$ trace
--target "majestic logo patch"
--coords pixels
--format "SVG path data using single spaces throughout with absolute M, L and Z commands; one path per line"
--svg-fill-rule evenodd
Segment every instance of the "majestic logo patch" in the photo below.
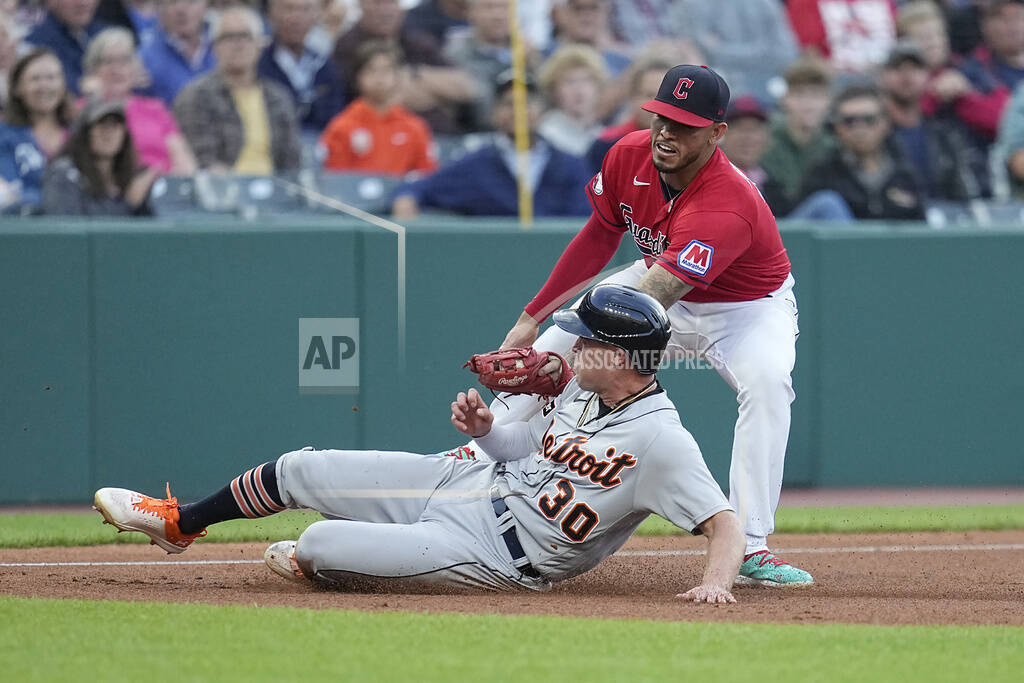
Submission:
M 680 268 L 701 276 L 705 275 L 711 266 L 714 248 L 697 240 L 693 240 L 680 251 L 677 263 Z
M 602 174 L 600 171 L 595 178 L 593 184 L 593 192 L 597 195 L 603 194 L 603 183 Z

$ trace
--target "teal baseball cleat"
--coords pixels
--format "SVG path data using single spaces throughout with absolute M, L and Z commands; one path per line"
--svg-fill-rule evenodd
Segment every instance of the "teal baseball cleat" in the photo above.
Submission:
M 745 556 L 736 581 L 737 585 L 761 585 L 773 587 L 800 587 L 813 585 L 813 577 L 807 572 L 789 564 L 768 550 L 762 550 Z

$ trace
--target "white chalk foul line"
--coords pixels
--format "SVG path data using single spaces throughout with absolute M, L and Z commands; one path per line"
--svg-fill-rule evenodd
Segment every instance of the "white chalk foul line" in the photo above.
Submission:
M 1005 551 L 1024 550 L 1024 543 L 1019 544 L 973 544 L 925 545 L 851 546 L 813 548 L 790 548 L 778 549 L 779 554 L 878 553 L 945 551 Z M 103 566 L 157 566 L 234 565 L 261 564 L 264 560 L 185 560 L 171 561 L 158 561 L 35 562 L 13 563 L 0 563 L 0 567 L 74 567 Z M 623 557 L 663 557 L 704 555 L 706 550 L 621 550 L 614 555 Z
M 953 544 L 951 545 L 919 545 L 861 546 L 852 546 L 809 548 L 780 548 L 776 549 L 780 555 L 799 554 L 869 553 L 919 552 L 936 551 L 985 551 L 1024 550 L 1024 544 Z M 705 554 L 705 550 L 626 550 L 617 552 L 616 556 L 637 557 L 685 556 Z

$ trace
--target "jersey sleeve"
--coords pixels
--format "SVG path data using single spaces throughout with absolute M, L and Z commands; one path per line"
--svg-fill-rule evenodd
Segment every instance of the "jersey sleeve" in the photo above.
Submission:
M 750 247 L 752 240 L 751 224 L 737 213 L 730 211 L 701 211 L 684 215 L 674 221 L 669 232 L 669 247 L 658 258 L 657 263 L 687 283 L 699 289 L 707 289 L 726 268 Z
M 617 151 L 614 146 L 605 156 L 600 170 L 591 180 L 586 187 L 587 197 L 594 211 L 594 216 L 598 219 L 603 227 L 623 233 L 627 230 L 627 225 L 621 212 L 613 187 L 605 182 L 605 177 L 611 177 L 619 164 Z
M 732 509 L 724 494 L 706 466 L 696 441 L 685 429 L 678 425 L 674 428 L 663 429 L 654 439 L 645 455 L 647 462 L 636 486 L 634 504 L 636 509 L 661 516 L 680 528 L 695 534 L 699 533 L 699 525 L 719 512 Z

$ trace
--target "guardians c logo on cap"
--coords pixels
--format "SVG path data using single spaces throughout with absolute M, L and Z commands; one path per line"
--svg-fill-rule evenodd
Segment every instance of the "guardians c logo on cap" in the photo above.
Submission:
M 703 127 L 724 121 L 730 98 L 729 87 L 721 76 L 706 65 L 679 65 L 670 69 L 664 77 L 656 97 L 642 105 L 643 109 L 674 121 L 690 126 Z

